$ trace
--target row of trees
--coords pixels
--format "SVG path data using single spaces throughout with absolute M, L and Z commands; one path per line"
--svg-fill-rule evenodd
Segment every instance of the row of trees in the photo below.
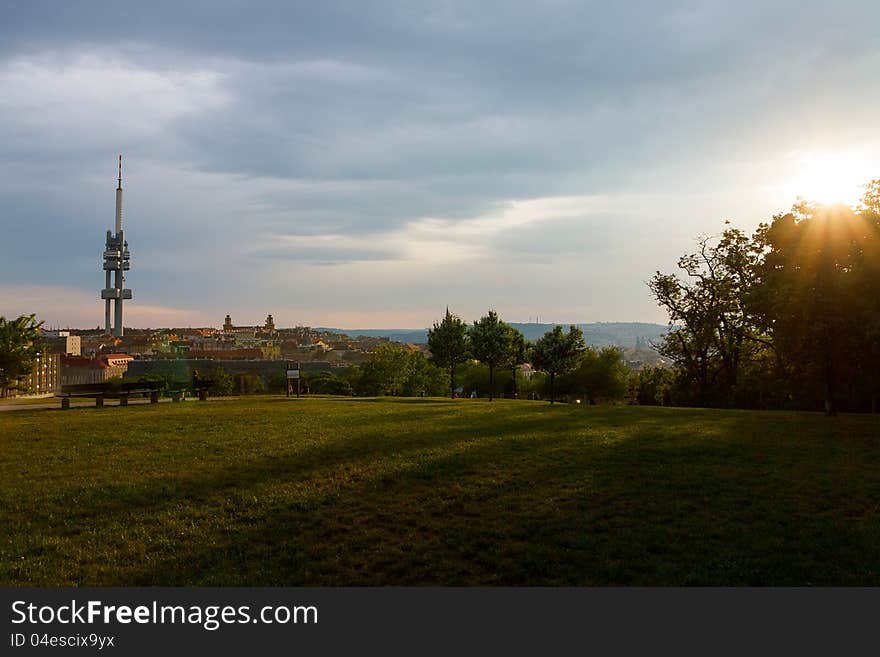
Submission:
M 880 393 L 880 235 L 880 179 L 870 183 L 858 209 L 839 205 L 829 207 L 798 201 L 789 212 L 778 214 L 750 235 L 727 225 L 720 237 L 699 239 L 697 251 L 682 257 L 678 264 L 684 275 L 656 273 L 648 284 L 659 304 L 669 313 L 670 329 L 658 350 L 674 364 L 674 381 L 668 393 L 672 403 L 759 408 L 822 408 L 831 415 L 840 410 L 876 410 Z
M 364 363 L 337 373 L 327 371 L 303 373 L 302 392 L 317 394 L 372 396 L 437 396 L 459 392 L 486 394 L 492 399 L 500 392 L 515 397 L 523 393 L 555 401 L 559 395 L 593 402 L 622 399 L 628 394 L 628 371 L 623 363 L 621 351 L 613 346 L 599 349 L 586 346 L 580 329 L 571 326 L 567 333 L 559 325 L 531 345 L 520 332 L 501 320 L 492 310 L 469 326 L 447 309 L 444 318 L 429 331 L 429 357 L 417 349 L 399 344 L 385 344 L 378 346 Z M 280 373 L 268 382 L 268 391 L 282 393 L 287 383 Z M 536 372 L 524 379 L 518 375 L 520 364 L 531 363 Z
M 428 331 L 428 345 L 432 362 L 448 372 L 450 394 L 454 397 L 456 389 L 456 372 L 461 365 L 473 359 L 489 369 L 488 393 L 491 401 L 496 393 L 496 373 L 499 369 L 510 370 L 514 397 L 518 394 L 517 372 L 520 365 L 528 362 L 537 370 L 546 374 L 549 384 L 548 391 L 551 404 L 555 402 L 558 380 L 566 394 L 577 394 L 592 401 L 599 397 L 621 398 L 626 390 L 627 375 L 620 351 L 614 348 L 597 350 L 586 347 L 581 329 L 571 325 L 567 333 L 558 325 L 532 344 L 528 343 L 520 332 L 498 318 L 497 313 L 492 310 L 469 326 L 447 309 L 444 318 Z

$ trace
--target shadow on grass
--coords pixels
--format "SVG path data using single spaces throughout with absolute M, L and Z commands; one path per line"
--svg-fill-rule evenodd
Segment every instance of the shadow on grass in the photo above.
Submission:
M 565 451 L 565 458 L 553 458 L 554 451 L 571 446 L 568 438 L 552 438 L 535 445 L 546 458 L 528 458 L 504 441 L 494 441 L 377 472 L 372 477 L 316 491 L 311 497 L 279 505 L 252 525 L 213 534 L 182 561 L 174 554 L 146 569 L 135 568 L 123 575 L 124 581 L 141 584 L 255 584 L 259 585 L 368 584 L 742 584 L 877 583 L 880 560 L 871 548 L 879 537 L 875 522 L 851 528 L 832 516 L 798 513 L 777 483 L 758 473 L 738 472 L 722 459 L 699 467 L 673 456 L 646 464 L 637 445 L 652 436 L 636 436 L 615 451 Z
M 208 465 L 203 473 L 65 490 L 64 505 L 45 499 L 33 508 L 29 522 L 49 530 L 40 536 L 26 534 L 28 559 L 38 563 L 49 554 L 72 565 L 69 583 L 174 585 L 421 584 L 607 584 L 878 583 L 877 540 L 878 458 L 876 442 L 854 441 L 849 447 L 827 441 L 824 429 L 793 437 L 782 431 L 790 418 L 716 413 L 632 412 L 626 409 L 580 409 L 532 405 L 517 418 L 503 419 L 487 404 L 460 416 L 459 405 L 443 401 L 433 408 L 421 406 L 374 417 L 371 429 L 351 438 L 337 421 L 335 437 L 298 447 L 294 453 L 264 454 L 239 463 Z M 54 583 L 51 568 L 39 580 L 10 563 L 11 583 Z M 89 549 L 110 562 L 99 565 L 76 555 L 76 549 Z M 64 526 L 50 516 L 60 505 L 69 515 Z M 141 545 L 118 544 L 120 532 Z

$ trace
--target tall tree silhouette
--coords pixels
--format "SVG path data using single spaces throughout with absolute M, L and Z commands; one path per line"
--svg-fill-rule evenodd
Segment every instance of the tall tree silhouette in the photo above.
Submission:
M 510 334 L 508 325 L 499 319 L 497 313 L 491 309 L 487 314 L 478 320 L 468 329 L 473 357 L 488 367 L 489 371 L 489 399 L 493 401 L 494 391 L 494 375 L 496 368 L 504 364 L 509 357 L 510 351 Z
M 457 316 L 451 313 L 447 307 L 445 316 L 441 322 L 433 324 L 433 328 L 428 330 L 428 345 L 432 362 L 449 372 L 450 380 L 450 394 L 453 398 L 455 394 L 455 374 L 457 366 L 467 360 L 470 355 L 470 347 L 467 328 L 466 324 Z
M 550 380 L 550 398 L 551 406 L 555 401 L 555 382 L 557 377 L 567 373 L 576 367 L 580 356 L 586 347 L 582 330 L 574 325 L 570 326 L 568 334 L 564 333 L 561 325 L 557 325 L 535 342 L 531 350 L 532 364 L 538 369 L 547 373 Z

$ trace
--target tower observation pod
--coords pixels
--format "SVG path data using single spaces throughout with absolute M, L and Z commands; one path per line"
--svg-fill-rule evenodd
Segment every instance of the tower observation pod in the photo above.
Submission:
M 108 230 L 106 234 L 106 243 L 103 255 L 103 269 L 105 273 L 105 285 L 101 292 L 101 298 L 105 303 L 105 331 L 117 337 L 122 337 L 124 332 L 123 325 L 123 301 L 132 298 L 132 291 L 124 287 L 125 277 L 124 273 L 130 269 L 130 254 L 123 230 L 122 155 L 119 155 L 118 185 L 116 191 L 116 202 L 115 233 Z M 113 304 L 112 327 L 111 323 L 111 301 Z

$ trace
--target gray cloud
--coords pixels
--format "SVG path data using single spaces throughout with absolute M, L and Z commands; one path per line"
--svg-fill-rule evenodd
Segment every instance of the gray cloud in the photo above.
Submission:
M 873 83 L 880 60 L 875 3 L 695 3 L 551 3 L 411 3 L 407 2 L 249 3 L 16 3 L 7 8 L 0 31 L 0 222 L 0 276 L 6 285 L 70 286 L 84 292 L 98 289 L 101 236 L 112 220 L 115 153 L 126 153 L 128 229 L 134 257 L 131 285 L 157 307 L 190 307 L 207 313 L 279 302 L 279 294 L 327 312 L 365 311 L 393 296 L 395 308 L 440 306 L 460 296 L 462 306 L 479 308 L 498 298 L 513 312 L 541 313 L 541 303 L 562 314 L 569 294 L 570 321 L 656 318 L 643 282 L 654 268 L 669 268 L 694 234 L 717 230 L 722 214 L 750 226 L 793 200 L 777 190 L 803 151 L 870 151 L 880 145 L 872 113 L 880 92 Z M 561 197 L 608 198 L 608 205 L 497 229 L 490 219 L 510 204 L 532 199 L 540 210 Z M 504 291 L 512 262 L 530 266 L 527 283 Z

